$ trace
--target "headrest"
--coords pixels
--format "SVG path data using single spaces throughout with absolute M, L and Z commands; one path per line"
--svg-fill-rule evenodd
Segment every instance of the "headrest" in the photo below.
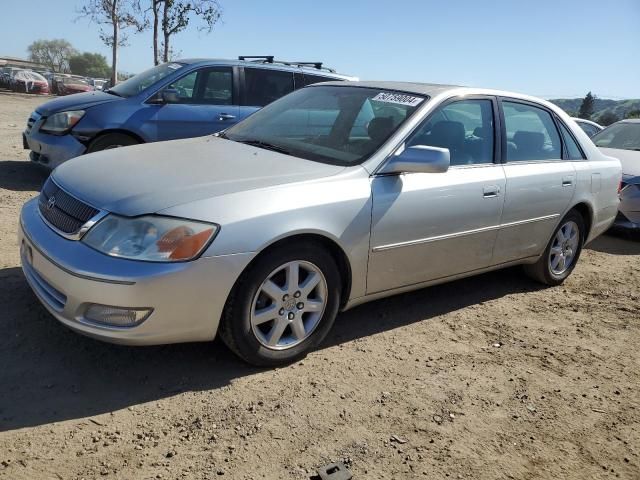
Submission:
M 393 121 L 391 117 L 375 117 L 370 121 L 367 129 L 368 135 L 372 140 L 380 142 L 386 139 L 393 130 Z
M 432 145 L 444 148 L 458 148 L 464 143 L 465 135 L 464 125 L 460 122 L 452 121 L 439 121 L 433 126 L 430 137 L 430 142 Z
M 544 143 L 544 135 L 539 132 L 522 131 L 518 131 L 514 134 L 513 141 L 517 146 L 519 151 L 525 151 L 536 152 L 540 151 L 543 147 Z

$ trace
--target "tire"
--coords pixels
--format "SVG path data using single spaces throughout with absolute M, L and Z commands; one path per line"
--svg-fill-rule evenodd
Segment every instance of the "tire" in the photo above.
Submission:
M 555 230 L 543 254 L 536 263 L 524 266 L 525 272 L 531 278 L 541 283 L 552 286 L 560 285 L 573 271 L 580 256 L 585 239 L 585 225 L 583 217 L 577 211 L 572 210 L 564 217 Z M 567 233 L 570 238 L 562 240 Z M 575 230 L 575 239 L 571 232 Z
M 88 148 L 86 153 L 91 153 L 104 150 L 139 144 L 139 141 L 129 135 L 120 133 L 110 133 L 101 136 L 92 141 Z
M 242 275 L 234 287 L 226 304 L 220 328 L 220 336 L 227 346 L 244 361 L 253 365 L 269 367 L 288 364 L 303 357 L 323 340 L 332 327 L 340 305 L 341 279 L 337 265 L 332 256 L 320 246 L 310 241 L 298 244 L 278 247 L 261 256 Z M 292 274 L 297 268 L 299 281 L 288 287 Z

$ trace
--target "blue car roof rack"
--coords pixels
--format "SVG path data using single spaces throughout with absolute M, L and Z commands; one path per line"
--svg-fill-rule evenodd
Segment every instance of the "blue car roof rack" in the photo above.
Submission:
M 288 66 L 309 67 L 316 68 L 314 69 L 325 71 L 332 73 L 336 73 L 335 69 L 324 67 L 322 62 L 305 62 L 289 61 L 275 60 L 275 56 L 239 56 L 237 60 L 244 61 L 251 61 L 259 63 L 267 63 L 272 64 L 276 63 Z

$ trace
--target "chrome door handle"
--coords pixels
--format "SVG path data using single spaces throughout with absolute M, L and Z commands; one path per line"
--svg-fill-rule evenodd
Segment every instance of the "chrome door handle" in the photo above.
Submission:
M 230 120 L 237 118 L 233 115 L 225 113 L 221 113 L 218 117 L 220 121 L 229 120 Z
M 494 198 L 498 196 L 500 192 L 500 187 L 498 186 L 488 186 L 483 188 L 483 197 L 486 198 Z
M 562 181 L 562 186 L 565 187 L 572 186 L 573 184 L 573 177 L 564 177 Z

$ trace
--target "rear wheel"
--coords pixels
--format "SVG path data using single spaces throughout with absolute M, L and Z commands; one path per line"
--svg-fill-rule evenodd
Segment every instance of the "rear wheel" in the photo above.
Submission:
M 290 363 L 302 357 L 322 341 L 332 326 L 339 308 L 341 281 L 336 263 L 328 252 L 311 243 L 305 243 L 300 245 L 278 248 L 259 258 L 253 266 L 241 276 L 227 303 L 221 326 L 221 337 L 232 351 L 249 363 L 261 366 L 273 366 Z
M 99 137 L 92 141 L 87 150 L 87 153 L 91 153 L 104 150 L 139 144 L 140 142 L 131 136 L 123 133 L 110 133 Z
M 583 217 L 577 212 L 572 210 L 562 220 L 550 240 L 544 253 L 536 263 L 525 266 L 525 271 L 531 278 L 548 285 L 559 285 L 571 274 L 579 258 L 584 242 L 585 229 Z

